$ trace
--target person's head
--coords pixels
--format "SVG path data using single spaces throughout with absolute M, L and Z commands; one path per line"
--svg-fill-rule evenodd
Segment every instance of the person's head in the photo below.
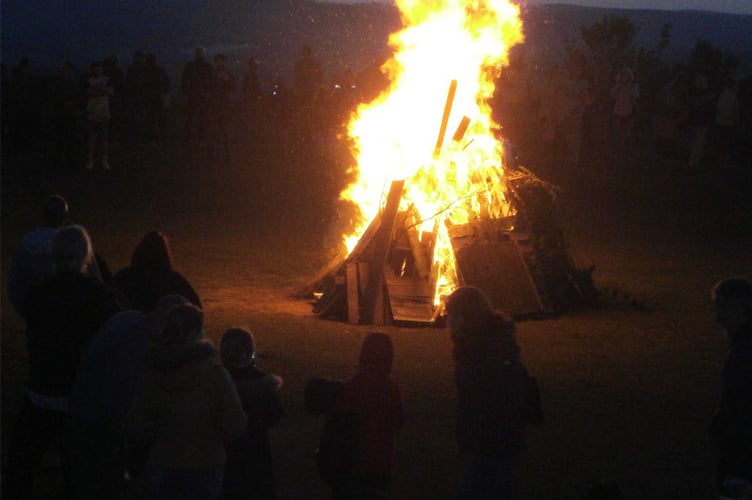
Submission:
M 444 308 L 447 319 L 447 325 L 454 335 L 459 330 L 475 329 L 475 327 L 484 323 L 493 315 L 493 308 L 489 300 L 480 288 L 472 286 L 464 286 L 457 289 L 446 298 L 444 304 Z
M 359 359 L 358 372 L 365 373 L 387 375 L 391 372 L 393 361 L 393 344 L 390 336 L 384 333 L 378 332 L 371 332 L 365 338 L 362 345 Z
M 203 321 L 204 317 L 202 310 L 191 304 L 184 304 L 173 307 L 169 312 L 165 321 L 164 328 L 157 332 L 152 340 L 155 345 L 162 347 L 176 346 L 197 343 L 204 339 Z
M 196 61 L 197 60 L 202 61 L 205 59 L 206 55 L 204 47 L 196 47 L 194 53 Z
M 731 277 L 723 280 L 716 284 L 712 290 L 711 296 L 714 302 L 716 313 L 716 318 L 718 322 L 724 329 L 729 337 L 733 338 L 739 328 L 752 320 L 752 282 L 746 278 L 742 277 Z
M 57 228 L 66 225 L 68 222 L 68 205 L 66 200 L 61 195 L 55 194 L 47 197 L 43 205 L 43 218 L 44 222 L 47 227 Z
M 52 252 L 55 262 L 57 272 L 75 272 L 84 273 L 87 267 L 93 258 L 93 252 L 91 240 L 85 228 L 79 225 L 73 225 L 62 228 L 58 231 L 53 241 Z
M 165 235 L 158 231 L 151 231 L 144 235 L 134 251 L 131 260 L 131 265 L 135 267 L 143 267 L 155 269 L 172 269 L 172 262 L 168 239 Z
M 187 305 L 191 303 L 184 297 L 178 294 L 170 294 L 160 298 L 154 310 L 148 316 L 149 323 L 151 328 L 151 333 L 150 338 L 160 338 L 167 323 L 167 320 L 172 310 L 179 306 Z
M 93 62 L 92 62 L 90 67 L 91 75 L 95 77 L 99 77 L 103 76 L 104 72 L 103 71 L 103 66 L 101 61 L 95 61 Z
M 255 348 L 255 340 L 251 332 L 245 329 L 236 327 L 226 330 L 222 336 L 220 342 L 220 354 L 223 364 L 230 366 L 247 366 L 253 363 L 256 355 Z

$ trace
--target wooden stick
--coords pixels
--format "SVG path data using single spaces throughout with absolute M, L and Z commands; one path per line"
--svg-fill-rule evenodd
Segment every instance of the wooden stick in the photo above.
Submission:
M 460 123 L 457 128 L 453 136 L 452 141 L 459 142 L 463 138 L 471 121 L 469 117 L 463 116 Z
M 439 133 L 433 155 L 434 159 L 438 158 L 442 147 L 447 126 L 449 117 L 452 107 L 457 85 L 457 80 L 452 80 L 449 89 L 446 101 Z

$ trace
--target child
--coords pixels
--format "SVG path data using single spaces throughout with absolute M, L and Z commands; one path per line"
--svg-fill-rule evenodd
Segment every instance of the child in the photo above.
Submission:
M 382 496 L 388 494 L 391 474 L 391 464 L 394 451 L 394 438 L 396 431 L 402 427 L 404 418 L 401 392 L 399 387 L 391 377 L 393 357 L 393 346 L 391 338 L 386 333 L 372 332 L 367 335 L 362 345 L 357 373 L 344 384 L 339 400 L 335 404 L 335 412 L 341 415 L 353 415 L 355 420 L 355 439 L 357 443 L 353 468 L 353 476 L 347 483 L 334 486 L 334 498 L 354 497 L 359 498 Z
M 284 414 L 277 394 L 283 382 L 279 376 L 262 372 L 255 365 L 255 343 L 251 332 L 241 328 L 230 328 L 223 334 L 220 344 L 220 353 L 222 361 L 235 383 L 248 419 L 248 424 L 245 434 L 228 445 L 223 484 L 223 500 L 242 499 L 277 499 L 268 431 Z

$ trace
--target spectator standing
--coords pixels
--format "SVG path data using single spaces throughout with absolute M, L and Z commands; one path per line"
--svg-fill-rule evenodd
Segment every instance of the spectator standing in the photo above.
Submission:
M 263 114 L 263 101 L 264 97 L 260 82 L 259 71 L 259 63 L 255 58 L 251 58 L 248 62 L 246 73 L 243 75 L 241 92 L 242 100 L 242 108 L 245 121 L 245 127 L 247 132 L 252 136 L 257 136 L 262 126 Z
M 122 310 L 125 304 L 114 290 L 88 274 L 88 270 L 94 263 L 91 241 L 85 229 L 80 226 L 69 226 L 58 231 L 53 242 L 52 251 L 57 269 L 53 276 L 29 292 L 21 311 L 25 319 L 29 362 L 29 379 L 26 390 L 27 396 L 12 435 L 8 458 L 8 468 L 4 475 L 3 498 L 30 499 L 37 469 L 44 455 L 53 444 L 60 445 L 63 426 L 69 416 L 71 392 L 80 358 L 81 346 L 114 314 Z M 62 456 L 64 498 L 70 498 L 71 490 L 68 458 L 64 452 Z
M 724 85 L 716 105 L 715 118 L 715 143 L 718 159 L 721 165 L 731 166 L 735 160 L 733 154 L 737 139 L 737 129 L 739 121 L 740 111 L 740 103 L 737 94 L 735 81 L 729 77 L 724 81 Z
M 617 73 L 614 85 L 611 90 L 611 97 L 613 101 L 612 114 L 612 145 L 613 151 L 618 157 L 628 153 L 633 141 L 634 125 L 634 121 L 637 110 L 637 104 L 639 96 L 639 87 L 634 80 L 634 74 L 630 68 L 624 68 Z
M 99 149 L 102 160 L 102 166 L 104 170 L 110 170 L 110 165 L 108 161 L 108 133 L 110 117 L 109 98 L 113 94 L 113 90 L 109 83 L 109 79 L 104 75 L 102 63 L 97 61 L 91 64 L 91 74 L 87 80 L 87 97 L 86 114 L 88 130 L 88 150 L 86 167 L 89 171 L 93 169 L 95 153 Z
M 31 60 L 27 57 L 22 57 L 14 68 L 10 82 L 9 99 L 11 121 L 10 130 L 12 142 L 11 146 L 18 152 L 28 151 L 34 144 L 36 139 L 36 128 L 41 98 L 38 79 L 32 71 Z
M 137 383 L 126 422 L 127 432 L 134 441 L 149 446 L 150 487 L 152 498 L 161 500 L 194 499 L 216 500 L 220 495 L 226 458 L 225 447 L 228 442 L 241 436 L 245 430 L 248 422 L 237 391 L 228 372 L 217 362 L 215 348 L 203 335 L 203 312 L 192 304 L 173 308 L 160 335 L 154 338 L 154 344 L 149 353 L 145 370 Z
M 170 311 L 175 307 L 189 303 L 186 299 L 178 295 L 170 295 L 162 298 L 154 312 L 148 315 L 132 310 L 116 313 L 82 346 L 81 357 L 70 399 L 70 417 L 64 429 L 63 444 L 70 460 L 73 489 L 77 500 L 99 500 L 116 499 L 125 482 L 125 476 L 129 463 L 139 460 L 141 452 L 137 447 L 129 446 L 122 428 L 136 381 L 146 359 L 148 341 L 162 329 Z M 130 468 L 129 473 L 136 473 Z
M 333 498 L 356 498 L 388 494 L 390 487 L 395 434 L 403 425 L 404 417 L 401 390 L 391 376 L 394 355 L 391 337 L 381 332 L 372 332 L 367 335 L 363 342 L 360 354 L 357 373 L 344 384 L 341 394 L 335 406 L 335 412 L 344 415 L 352 415 L 355 423 L 355 457 L 353 465 L 352 476 L 334 487 Z
M 212 151 L 215 157 L 226 162 L 230 161 L 230 123 L 232 119 L 232 107 L 236 83 L 234 76 L 227 67 L 227 57 L 223 54 L 217 54 L 214 59 L 215 64 L 209 101 L 210 109 L 210 120 L 212 132 Z
M 184 297 L 193 304 L 200 308 L 201 304 L 200 298 L 186 278 L 180 273 L 173 269 L 172 258 L 168 238 L 162 233 L 158 231 L 150 231 L 142 237 L 131 257 L 131 265 L 118 271 L 114 277 L 114 284 L 127 298 L 134 309 L 146 313 L 152 312 L 156 307 L 161 297 L 172 294 L 178 294 Z
M 168 121 L 167 119 L 170 91 L 170 80 L 166 71 L 159 63 L 157 56 L 150 52 L 146 57 L 145 80 L 145 125 L 146 134 L 148 139 L 160 140 L 166 140 L 168 135 L 167 125 Z
M 734 277 L 720 281 L 713 289 L 712 296 L 715 307 L 717 321 L 724 330 L 730 342 L 730 351 L 723 365 L 720 405 L 711 425 L 710 432 L 719 453 L 718 472 L 718 482 L 721 498 L 749 498 L 752 493 L 752 282 L 743 277 Z
M 201 46 L 195 49 L 195 58 L 185 64 L 181 77 L 181 88 L 186 101 L 186 140 L 189 144 L 194 143 L 202 144 L 206 140 L 207 122 L 207 99 L 210 92 L 213 78 L 213 69 L 211 64 L 206 60 L 205 51 Z
M 685 69 L 680 69 L 671 81 L 664 85 L 660 91 L 654 117 L 653 131 L 656 153 L 665 160 L 677 160 L 678 146 L 689 116 L 689 77 Z
M 133 53 L 132 63 L 127 67 L 125 78 L 125 92 L 127 123 L 127 137 L 129 142 L 140 142 L 145 138 L 147 106 L 146 76 L 146 55 L 141 51 L 137 51 Z
M 273 374 L 267 374 L 257 368 L 255 339 L 249 331 L 239 328 L 231 328 L 222 335 L 220 346 L 220 353 L 223 364 L 230 374 L 239 393 L 248 421 L 247 427 L 243 436 L 229 443 L 227 447 L 227 462 L 225 466 L 223 484 L 223 500 L 275 500 L 277 496 L 269 435 L 269 429 L 277 423 L 284 414 L 278 394 L 283 382 L 281 377 Z
M 323 73 L 319 64 L 314 57 L 313 52 L 310 46 L 304 46 L 301 51 L 294 70 L 294 89 L 297 102 L 297 109 L 300 111 L 306 110 L 310 105 L 316 93 L 323 83 Z
M 694 77 L 692 88 L 690 95 L 690 112 L 689 121 L 692 128 L 692 136 L 688 163 L 691 168 L 698 167 L 705 156 L 706 148 L 707 136 L 714 119 L 715 103 L 715 97 L 709 86 L 706 73 L 699 73 Z
M 55 261 L 52 251 L 54 239 L 60 228 L 68 224 L 68 218 L 69 214 L 67 201 L 61 196 L 56 194 L 46 197 L 42 211 L 43 225 L 35 229 L 23 236 L 13 255 L 8 275 L 8 296 L 10 302 L 19 313 L 23 310 L 24 302 L 29 291 L 35 287 L 40 285 L 48 278 L 55 274 Z
M 518 480 L 516 470 L 525 449 L 525 428 L 527 421 L 525 402 L 525 383 L 527 372 L 521 360 L 519 347 L 516 340 L 514 323 L 501 312 L 493 310 L 490 303 L 480 289 L 473 287 L 460 287 L 445 300 L 447 323 L 453 343 L 454 371 L 457 390 L 457 414 L 456 433 L 460 450 L 472 457 L 456 498 L 471 500 L 494 499 L 511 499 L 516 497 Z
M 79 122 L 83 99 L 80 82 L 73 66 L 70 62 L 66 61 L 62 64 L 57 77 L 52 80 L 50 88 L 51 105 L 53 117 L 54 149 L 53 162 L 56 168 L 66 168 L 73 169 L 77 167 L 79 138 Z
M 119 65 L 119 60 L 117 56 L 113 54 L 103 61 L 103 66 L 104 74 L 108 77 L 110 85 L 113 89 L 113 94 L 110 99 L 110 109 L 111 115 L 109 139 L 113 142 L 122 140 L 126 123 L 126 110 L 127 106 L 125 88 L 125 75 Z

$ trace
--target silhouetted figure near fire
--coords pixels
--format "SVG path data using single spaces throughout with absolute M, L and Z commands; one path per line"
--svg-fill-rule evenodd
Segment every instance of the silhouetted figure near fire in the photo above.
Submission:
M 209 120 L 212 138 L 211 145 L 214 158 L 228 163 L 230 159 L 230 124 L 234 114 L 232 107 L 236 83 L 234 75 L 229 70 L 227 66 L 227 57 L 223 54 L 217 54 L 214 59 L 215 63 L 212 82 L 208 101 L 209 109 Z
M 517 469 L 525 449 L 525 428 L 528 423 L 539 423 L 542 417 L 537 394 L 530 395 L 527 371 L 521 360 L 520 350 L 516 340 L 514 323 L 501 312 L 493 310 L 489 301 L 480 289 L 468 286 L 457 289 L 446 299 L 445 306 L 448 327 L 453 343 L 454 372 L 457 391 L 457 412 L 456 433 L 460 450 L 472 457 L 456 498 L 470 500 L 515 498 L 518 486 Z M 536 402 L 532 412 L 529 406 L 529 400 Z
M 167 237 L 159 231 L 151 231 L 144 235 L 133 252 L 130 266 L 120 270 L 114 276 L 114 284 L 128 299 L 133 308 L 142 312 L 148 313 L 154 310 L 162 297 L 171 294 L 179 294 L 198 307 L 202 305 L 198 295 L 185 277 L 173 268 L 171 252 Z
M 8 101 L 10 118 L 9 128 L 11 140 L 11 147 L 18 152 L 28 151 L 34 145 L 36 138 L 36 128 L 40 104 L 43 97 L 40 93 L 38 80 L 32 71 L 31 60 L 27 57 L 22 57 L 13 70 L 10 84 Z
M 689 78 L 685 69 L 680 69 L 671 81 L 666 84 L 659 92 L 658 103 L 655 112 L 653 125 L 654 145 L 657 154 L 662 158 L 668 160 L 676 160 L 678 156 L 678 145 L 689 117 Z
M 301 50 L 300 55 L 296 63 L 294 73 L 294 88 L 296 99 L 296 107 L 300 113 L 309 107 L 316 93 L 323 83 L 323 74 L 320 65 L 314 57 L 313 52 L 310 46 L 304 46 Z
M 113 94 L 110 99 L 110 111 L 111 117 L 108 137 L 111 142 L 118 142 L 123 140 L 126 126 L 126 118 L 127 104 L 125 90 L 125 75 L 119 65 L 119 58 L 114 54 L 103 60 L 103 66 L 104 74 L 108 77 L 110 85 L 113 89 Z
M 140 142 L 145 138 L 147 107 L 146 76 L 147 68 L 146 55 L 141 51 L 135 51 L 131 65 L 127 68 L 125 78 L 125 92 L 127 119 L 127 138 L 129 142 Z
M 61 65 L 58 76 L 52 80 L 50 87 L 50 93 L 54 139 L 54 146 L 52 162 L 56 168 L 63 168 L 74 169 L 78 167 L 80 142 L 79 129 L 83 99 L 83 94 L 80 82 L 73 66 L 70 62 L 66 61 Z
M 195 50 L 195 58 L 185 64 L 181 77 L 181 89 L 186 101 L 186 109 L 185 138 L 189 144 L 194 143 L 202 144 L 207 140 L 207 100 L 211 89 L 213 78 L 213 69 L 211 64 L 206 60 L 205 51 L 201 46 Z
M 720 407 L 711 424 L 710 433 L 719 451 L 718 474 L 718 487 L 723 498 L 749 498 L 752 493 L 752 282 L 742 276 L 721 280 L 713 289 L 712 296 L 715 306 L 717 321 L 724 330 L 730 341 L 730 351 L 723 365 Z
M 167 127 L 168 120 L 166 115 L 169 111 L 166 106 L 170 91 L 170 80 L 166 71 L 159 63 L 157 56 L 150 52 L 146 57 L 145 82 L 145 133 L 147 139 L 156 140 L 163 140 L 167 139 L 168 132 Z
M 260 64 L 255 58 L 251 58 L 248 62 L 247 70 L 242 79 L 241 88 L 242 111 L 244 120 L 245 130 L 252 136 L 257 136 L 259 131 L 262 127 L 264 118 L 263 102 L 264 96 L 261 86 L 259 72 Z

